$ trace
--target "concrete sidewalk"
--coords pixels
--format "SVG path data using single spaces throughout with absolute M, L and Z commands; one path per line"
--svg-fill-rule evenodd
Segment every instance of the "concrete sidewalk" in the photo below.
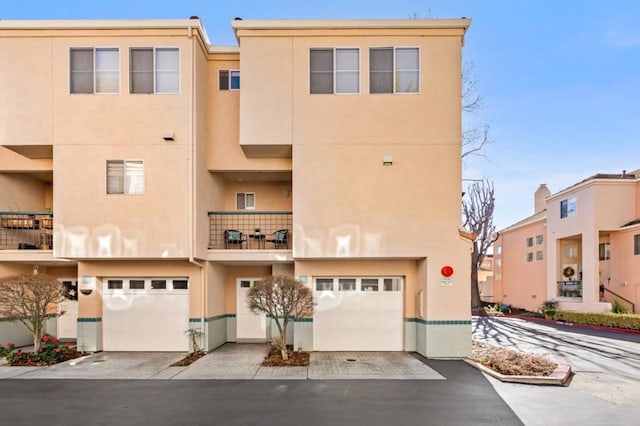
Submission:
M 170 366 L 184 357 L 185 353 L 131 352 L 104 352 L 46 367 L 0 367 L 0 378 L 31 379 L 151 379 L 174 380 L 270 380 L 383 379 L 406 380 L 445 380 L 440 374 L 406 352 L 314 352 L 310 354 L 310 367 L 262 367 L 261 364 L 270 347 L 265 344 L 245 344 L 227 343 L 188 366 L 180 367 Z

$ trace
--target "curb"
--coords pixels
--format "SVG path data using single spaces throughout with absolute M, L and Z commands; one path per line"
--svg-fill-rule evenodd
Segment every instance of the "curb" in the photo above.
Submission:
M 549 376 L 533 376 L 511 375 L 505 375 L 497 372 L 477 362 L 467 358 L 463 360 L 470 365 L 491 376 L 502 382 L 541 385 L 545 385 L 566 386 L 568 381 L 573 371 L 569 365 L 562 364 L 558 364 L 555 371 Z
M 511 318 L 534 322 L 551 324 L 564 325 L 571 327 L 613 332 L 618 333 L 627 334 L 640 335 L 640 330 L 625 329 L 610 327 L 570 322 L 546 319 L 545 318 L 529 317 L 517 315 L 511 315 L 507 314 L 499 315 L 477 314 L 473 316 L 484 317 Z

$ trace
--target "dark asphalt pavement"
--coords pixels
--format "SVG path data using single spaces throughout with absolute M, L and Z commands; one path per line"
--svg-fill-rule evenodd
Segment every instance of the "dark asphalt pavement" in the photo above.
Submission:
M 124 380 L 42 380 L 9 379 L 0 380 L 0 424 L 123 425 L 304 425 L 456 425 L 522 425 L 520 421 L 480 372 L 461 361 L 437 361 L 429 360 L 416 356 L 448 380 L 316 380 L 294 381 L 204 381 Z

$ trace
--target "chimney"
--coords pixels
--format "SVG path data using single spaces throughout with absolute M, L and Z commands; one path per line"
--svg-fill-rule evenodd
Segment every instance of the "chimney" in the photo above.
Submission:
M 547 184 L 541 184 L 535 193 L 535 205 L 534 209 L 535 209 L 534 213 L 538 213 L 546 208 L 546 198 L 551 195 L 550 191 L 546 185 Z

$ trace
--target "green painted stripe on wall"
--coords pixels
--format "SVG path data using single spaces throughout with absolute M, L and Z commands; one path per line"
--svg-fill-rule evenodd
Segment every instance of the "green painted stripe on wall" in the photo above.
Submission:
M 306 322 L 311 323 L 313 322 L 313 318 L 296 318 L 295 317 L 294 322 L 299 322 L 303 323 Z
M 419 318 L 405 318 L 404 321 L 407 322 L 414 322 L 426 325 L 471 325 L 471 320 L 426 320 Z
M 205 322 L 211 322 L 222 319 L 227 318 L 235 318 L 237 314 L 222 314 L 217 316 L 206 318 L 205 317 Z M 189 318 L 189 322 L 192 323 L 199 323 L 201 322 L 201 318 Z
M 102 320 L 102 318 L 77 318 L 77 322 L 85 322 L 90 323 L 101 322 Z

